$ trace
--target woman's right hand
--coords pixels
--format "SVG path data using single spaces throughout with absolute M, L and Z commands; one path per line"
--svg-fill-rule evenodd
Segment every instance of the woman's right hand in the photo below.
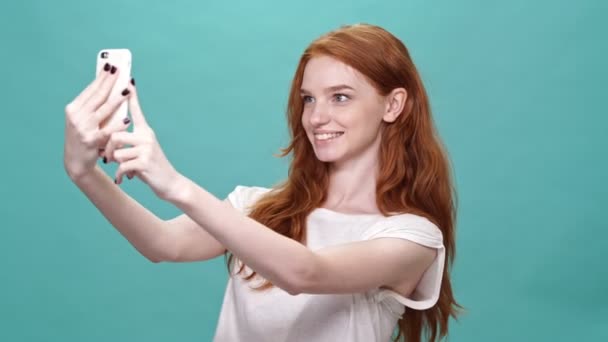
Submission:
M 112 99 L 109 95 L 121 71 L 107 63 L 94 81 L 90 84 L 71 102 L 65 108 L 66 117 L 65 126 L 64 166 L 71 179 L 75 180 L 85 175 L 93 170 L 100 155 L 100 149 L 104 148 L 112 133 L 126 130 L 131 122 L 128 118 L 123 122 L 119 122 L 113 126 L 107 125 L 100 129 L 100 124 L 114 112 L 122 102 L 129 98 L 128 89 Z

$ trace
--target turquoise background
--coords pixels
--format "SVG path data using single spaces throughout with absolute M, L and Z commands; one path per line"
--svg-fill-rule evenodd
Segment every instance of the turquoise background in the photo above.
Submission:
M 145 113 L 174 167 L 222 199 L 238 184 L 268 186 L 286 177 L 288 162 L 271 156 L 288 143 L 284 111 L 289 86 L 300 54 L 314 38 L 343 24 L 366 22 L 381 25 L 406 42 L 428 90 L 439 131 L 449 150 L 459 191 L 458 246 L 453 275 L 455 295 L 469 312 L 451 325 L 450 341 L 608 341 L 608 270 L 606 266 L 608 230 L 604 215 L 607 203 L 606 118 L 608 7 L 607 1 L 319 1 L 107 1 L 7 1 L 0 3 L 2 152 L 0 259 L 2 263 L 0 302 L 0 341 L 210 341 L 215 330 L 227 276 L 222 257 L 205 263 L 152 264 L 132 248 L 70 181 L 63 168 L 64 107 L 94 76 L 96 52 L 102 48 L 130 48 L 133 53 L 133 69 Z M 120 187 L 165 220 L 181 214 L 175 207 L 159 199 L 138 180 L 126 182 Z M 116 165 L 101 165 L 112 175 Z

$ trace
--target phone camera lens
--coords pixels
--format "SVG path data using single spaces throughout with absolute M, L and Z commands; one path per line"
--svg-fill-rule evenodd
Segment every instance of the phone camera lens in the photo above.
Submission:
M 105 52 L 105 51 L 101 53 L 101 58 L 107 58 L 108 56 L 108 52 Z

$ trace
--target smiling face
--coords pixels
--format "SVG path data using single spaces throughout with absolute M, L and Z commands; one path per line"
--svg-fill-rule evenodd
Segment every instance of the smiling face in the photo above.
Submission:
M 386 116 L 387 104 L 385 97 L 378 94 L 376 90 L 363 75 L 351 67 L 331 57 L 321 56 L 310 59 L 305 67 L 301 89 L 301 95 L 304 106 L 303 108 L 302 123 L 308 138 L 312 145 L 318 159 L 324 162 L 341 163 L 361 159 L 371 160 L 375 161 L 380 144 L 380 129 L 383 119 L 391 120 Z

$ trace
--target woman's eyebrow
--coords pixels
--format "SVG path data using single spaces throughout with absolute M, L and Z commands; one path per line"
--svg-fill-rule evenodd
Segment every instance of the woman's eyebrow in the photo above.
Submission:
M 341 85 L 332 86 L 325 89 L 324 92 L 327 93 L 333 92 L 346 89 L 353 90 L 353 91 L 356 90 L 352 87 L 345 84 L 339 84 Z M 301 88 L 300 91 L 301 94 L 311 94 L 311 92 L 303 88 Z

